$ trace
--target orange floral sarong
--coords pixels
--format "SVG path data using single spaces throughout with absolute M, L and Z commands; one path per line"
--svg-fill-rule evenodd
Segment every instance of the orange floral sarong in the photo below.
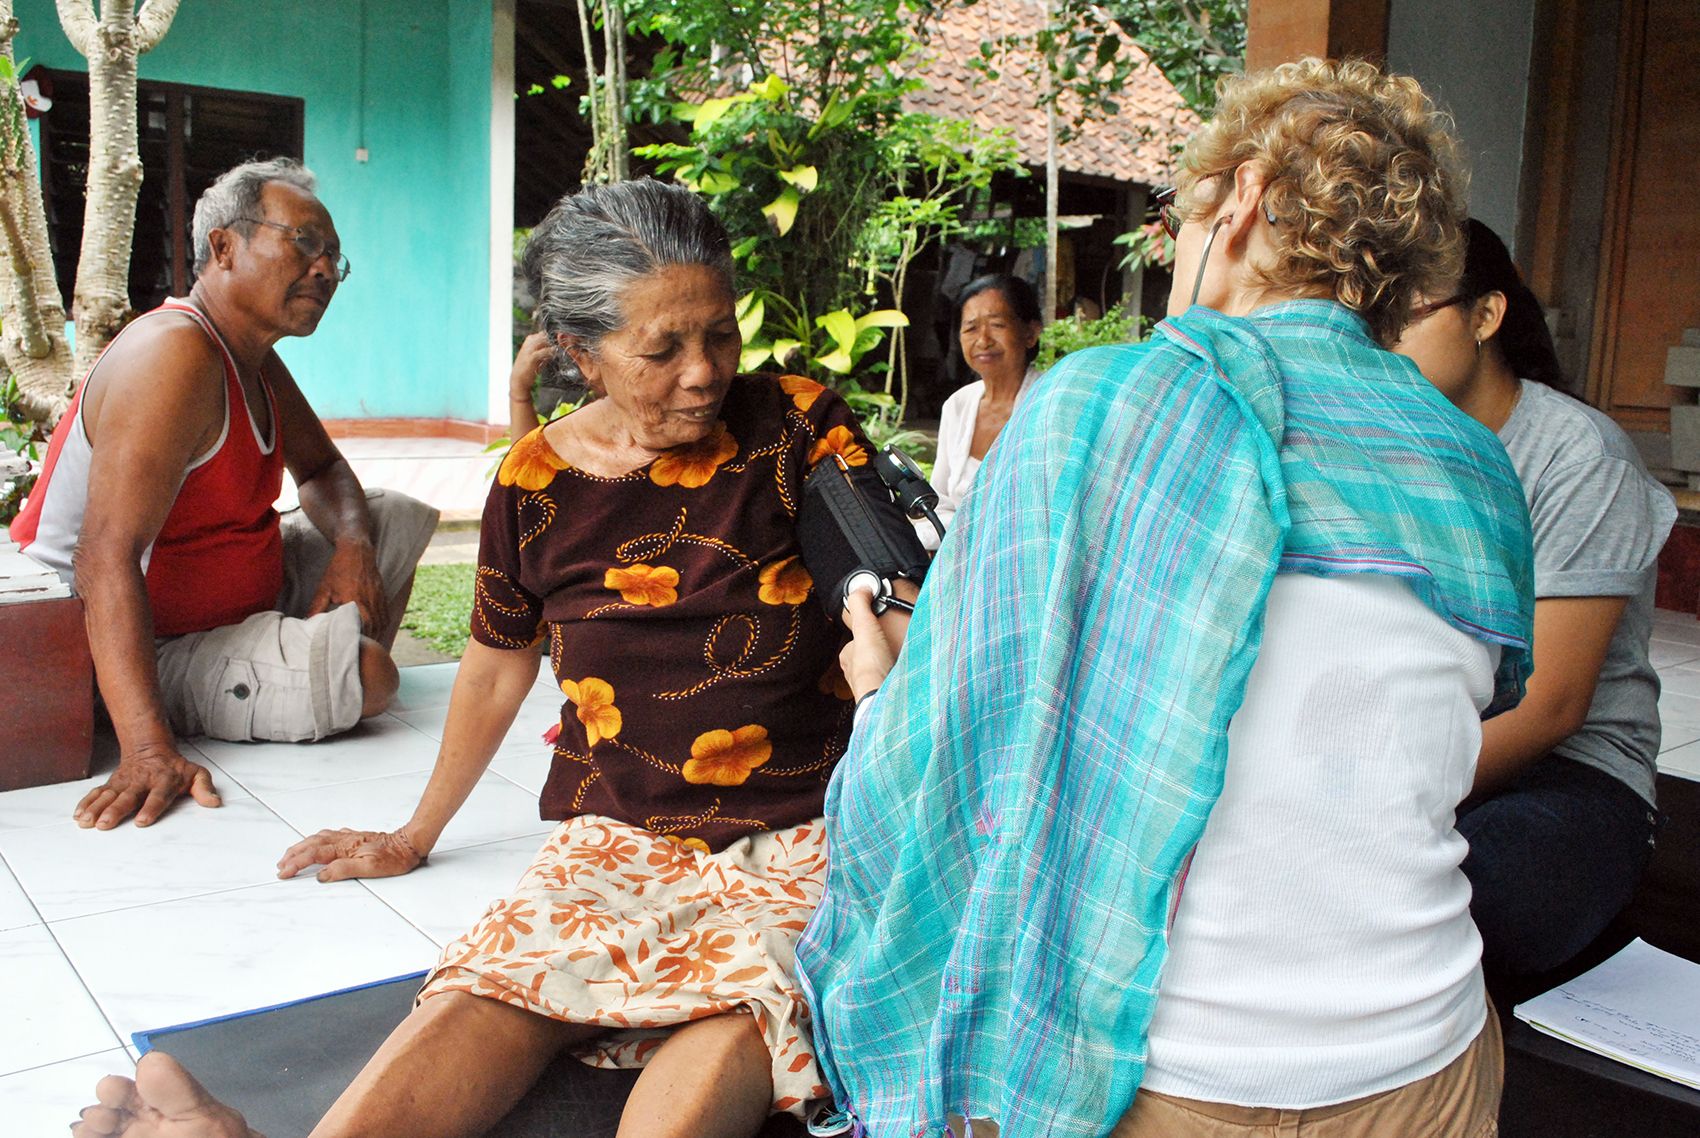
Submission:
M 612 1030 L 577 1052 L 585 1062 L 598 1067 L 642 1067 L 675 1026 L 722 1012 L 746 1011 L 754 1016 L 772 1058 L 773 1109 L 804 1117 L 809 1101 L 828 1096 L 809 1039 L 809 1013 L 794 976 L 794 947 L 819 898 L 826 865 L 825 829 L 820 821 L 743 838 L 717 853 L 603 817 L 581 815 L 562 822 L 511 895 L 494 903 L 469 933 L 447 947 L 418 999 L 455 991 L 496 999 L 563 1022 L 605 1025 Z

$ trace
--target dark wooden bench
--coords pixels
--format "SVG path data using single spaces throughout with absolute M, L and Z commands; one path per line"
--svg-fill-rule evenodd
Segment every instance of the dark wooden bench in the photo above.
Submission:
M 80 600 L 72 597 L 0 605 L 0 791 L 81 779 L 89 776 L 93 739 L 94 680 Z
M 1565 982 L 1609 958 L 1636 937 L 1689 960 L 1700 962 L 1700 782 L 1662 774 L 1657 785 L 1659 804 L 1667 819 L 1645 876 L 1630 905 L 1587 950 L 1559 970 L 1514 982 L 1490 981 L 1506 1040 L 1506 1079 L 1499 1126 L 1502 1138 L 1693 1138 L 1700 1133 L 1700 1092 L 1615 1062 L 1535 1031 L 1512 1016 L 1513 1005 Z

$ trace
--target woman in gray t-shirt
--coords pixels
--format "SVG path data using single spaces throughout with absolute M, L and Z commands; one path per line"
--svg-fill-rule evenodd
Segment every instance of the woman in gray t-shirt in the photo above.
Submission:
M 1520 276 L 1503 243 L 1485 224 L 1471 220 L 1466 273 L 1454 293 L 1419 304 L 1396 348 L 1462 410 L 1498 433 L 1520 477 L 1532 516 L 1536 583 L 1534 669 L 1523 704 L 1485 724 L 1473 795 L 1460 806 L 1457 825 L 1472 847 L 1462 867 L 1475 892 L 1471 910 L 1484 941 L 1484 964 L 1502 976 L 1554 969 L 1588 945 L 1628 902 L 1649 854 L 1656 822 L 1653 781 L 1659 744 L 1658 679 L 1648 659 L 1657 557 L 1677 514 L 1670 494 L 1647 473 L 1629 439 L 1607 416 L 1553 389 L 1562 379 L 1540 305 Z

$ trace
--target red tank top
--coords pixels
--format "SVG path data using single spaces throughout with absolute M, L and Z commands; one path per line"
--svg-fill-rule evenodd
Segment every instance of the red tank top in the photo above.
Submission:
M 272 441 L 266 445 L 250 415 L 233 358 L 206 316 L 187 303 L 169 299 L 153 312 L 178 312 L 193 317 L 220 351 L 225 382 L 225 423 L 217 448 L 190 468 L 157 537 L 142 558 L 156 636 L 178 635 L 233 624 L 276 605 L 283 583 L 282 540 L 274 504 L 280 492 L 284 467 L 275 399 L 262 374 L 261 383 L 270 413 Z M 12 537 L 39 559 L 64 571 L 81 530 L 87 497 L 90 445 L 81 420 L 81 405 L 87 378 L 54 433 L 43 474 L 12 528 Z

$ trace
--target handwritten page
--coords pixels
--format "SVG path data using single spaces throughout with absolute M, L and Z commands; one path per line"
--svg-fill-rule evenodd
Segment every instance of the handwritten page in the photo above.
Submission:
M 1583 975 L 1516 1007 L 1513 1014 L 1538 1030 L 1597 1053 L 1695 1089 L 1700 1089 L 1700 966 L 1636 939 L 1613 957 Z

